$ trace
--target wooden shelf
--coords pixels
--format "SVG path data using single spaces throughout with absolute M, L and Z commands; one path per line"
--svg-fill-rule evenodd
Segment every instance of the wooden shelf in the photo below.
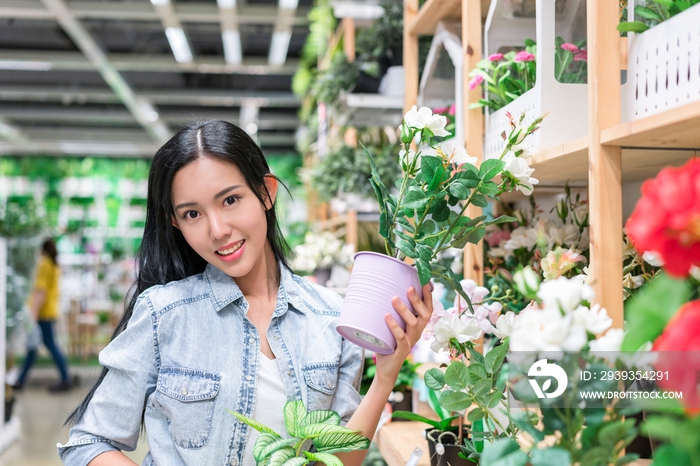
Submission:
M 420 422 L 391 422 L 386 424 L 380 429 L 375 438 L 378 448 L 388 466 L 404 466 L 416 447 L 421 449 L 423 452 L 415 466 L 430 466 L 428 446 L 424 433 L 429 426 Z
M 461 14 L 462 4 L 461 0 L 427 0 L 424 5 L 420 9 L 415 19 L 411 24 L 409 28 L 410 34 L 415 35 L 433 35 L 437 25 L 440 21 L 449 20 L 457 20 L 461 19 Z
M 605 145 L 628 147 L 661 148 L 673 148 L 696 149 L 700 148 L 700 102 L 696 102 L 641 119 L 624 123 L 615 127 L 607 129 L 601 132 L 601 142 Z

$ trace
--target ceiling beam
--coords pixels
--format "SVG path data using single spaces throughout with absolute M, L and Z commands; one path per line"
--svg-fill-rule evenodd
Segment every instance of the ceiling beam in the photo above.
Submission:
M 284 65 L 271 66 L 265 57 L 247 57 L 238 64 L 231 64 L 217 57 L 198 57 L 190 63 L 178 63 L 172 55 L 151 55 L 109 54 L 105 56 L 117 71 L 138 72 L 181 72 L 210 74 L 293 75 L 298 65 L 298 59 L 287 60 Z M 0 53 L 0 70 L 52 71 L 57 70 L 84 71 L 96 71 L 95 67 L 81 52 L 40 51 L 2 49 Z
M 236 0 L 217 0 L 219 9 L 221 33 L 224 50 L 225 61 L 229 64 L 234 65 L 238 65 L 242 63 L 242 48 L 241 39 L 238 21 L 238 6 Z
M 67 7 L 77 19 L 95 19 L 118 20 L 147 21 L 159 21 L 159 17 L 150 4 L 146 3 L 129 2 L 127 7 L 124 3 L 114 2 L 86 1 L 67 1 Z M 1 0 L 0 5 L 0 18 L 30 19 L 41 20 L 53 20 L 53 15 L 43 7 L 40 0 Z M 220 23 L 219 7 L 215 4 L 195 3 L 178 3 L 174 5 L 174 14 L 179 18 L 180 22 Z M 238 10 L 238 18 L 241 23 L 252 24 L 276 24 L 277 6 L 269 6 L 239 5 Z M 305 26 L 310 23 L 307 17 L 310 7 L 303 7 L 296 10 L 296 15 L 290 20 L 294 26 Z
M 239 107 L 252 98 L 261 107 L 275 107 L 298 108 L 300 104 L 300 99 L 290 92 L 257 91 L 213 90 L 197 90 L 159 91 L 146 91 L 140 92 L 140 96 L 157 105 L 169 105 L 219 107 Z M 82 104 L 91 103 L 108 104 L 121 102 L 118 96 L 108 90 L 97 90 L 34 86 L 0 86 L 0 101 L 33 102 L 60 102 L 66 105 L 73 103 Z
M 2 135 L 3 122 L 9 125 L 14 124 L 57 123 L 71 125 L 104 126 L 130 126 L 136 124 L 132 115 L 126 109 L 99 109 L 74 107 L 58 108 L 54 107 L 48 108 L 29 108 L 25 106 L 9 107 L 0 106 L 0 135 Z M 179 126 L 190 124 L 199 121 L 215 119 L 225 120 L 243 127 L 241 112 L 233 110 L 223 111 L 170 111 L 166 112 L 161 109 L 160 115 L 164 122 L 170 125 Z M 255 120 L 244 123 L 255 123 L 260 130 L 295 130 L 299 124 L 297 116 L 292 114 L 265 112 L 255 115 Z M 21 130 L 15 126 L 17 132 Z
M 107 58 L 105 54 L 82 24 L 75 17 L 67 7 L 64 0 L 42 0 L 43 4 L 53 15 L 63 29 L 70 37 L 76 45 L 96 68 L 106 82 L 152 139 L 157 142 L 163 142 L 169 137 L 169 130 L 160 120 L 157 112 L 149 101 L 136 95 L 130 86 Z
M 9 142 L 25 150 L 33 150 L 34 148 L 31 142 L 18 126 L 16 126 L 1 116 L 0 117 L 0 138 L 4 139 Z
M 178 63 L 191 63 L 193 60 L 193 55 L 192 48 L 188 40 L 179 18 L 175 15 L 173 6 L 170 0 L 151 0 L 154 9 L 159 18 L 172 51 L 175 58 Z
M 268 61 L 270 65 L 284 65 L 287 56 L 292 33 L 292 20 L 295 15 L 296 9 L 298 5 L 298 0 L 279 0 L 279 6 L 268 57 Z

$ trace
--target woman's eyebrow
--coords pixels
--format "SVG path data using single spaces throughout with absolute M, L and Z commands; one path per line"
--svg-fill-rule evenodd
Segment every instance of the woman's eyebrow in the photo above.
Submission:
M 241 188 L 243 186 L 239 185 L 233 185 L 224 189 L 217 193 L 214 197 L 214 199 L 216 199 L 222 196 L 235 189 Z M 199 205 L 195 202 L 184 202 L 186 203 L 177 204 L 179 205 L 175 206 L 174 210 L 178 210 L 184 207 L 189 207 Z

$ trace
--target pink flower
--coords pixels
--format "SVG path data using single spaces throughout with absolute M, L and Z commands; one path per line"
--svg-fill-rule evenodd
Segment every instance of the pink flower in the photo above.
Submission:
M 587 51 L 585 50 L 580 50 L 579 52 L 574 55 L 573 60 L 576 61 L 587 61 Z
M 479 74 L 477 74 L 470 80 L 468 84 L 469 90 L 473 90 L 478 86 L 484 81 L 484 79 L 483 75 Z
M 523 62 L 534 61 L 535 59 L 535 55 L 529 52 L 523 50 L 517 53 L 514 60 L 516 62 Z
M 506 230 L 495 230 L 495 231 L 486 236 L 485 240 L 491 248 L 499 245 L 503 241 L 510 239 L 510 232 Z
M 579 52 L 579 48 L 574 44 L 570 43 L 563 43 L 561 46 L 562 49 L 573 53 L 577 53 Z
M 452 104 L 449 108 L 448 113 L 449 115 L 454 116 L 456 113 L 456 104 Z
M 447 107 L 440 107 L 432 110 L 433 114 L 442 114 L 446 112 L 448 110 Z
M 502 59 L 504 55 L 501 53 L 497 53 L 489 55 L 488 60 L 493 62 L 494 61 L 498 61 Z

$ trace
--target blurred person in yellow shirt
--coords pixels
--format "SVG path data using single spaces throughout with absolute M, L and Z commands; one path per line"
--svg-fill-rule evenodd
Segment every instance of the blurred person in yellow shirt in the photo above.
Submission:
M 57 249 L 53 239 L 47 239 L 42 246 L 42 252 L 33 289 L 27 304 L 30 310 L 30 317 L 37 322 L 44 344 L 51 354 L 60 372 L 61 380 L 48 388 L 51 391 L 63 391 L 71 389 L 71 385 L 65 357 L 57 346 L 54 335 L 56 322 L 59 316 L 59 284 L 61 271 L 57 261 Z M 24 361 L 20 375 L 15 385 L 15 389 L 21 389 L 32 366 L 36 359 L 38 351 L 38 344 L 34 345 L 28 345 L 27 355 Z

